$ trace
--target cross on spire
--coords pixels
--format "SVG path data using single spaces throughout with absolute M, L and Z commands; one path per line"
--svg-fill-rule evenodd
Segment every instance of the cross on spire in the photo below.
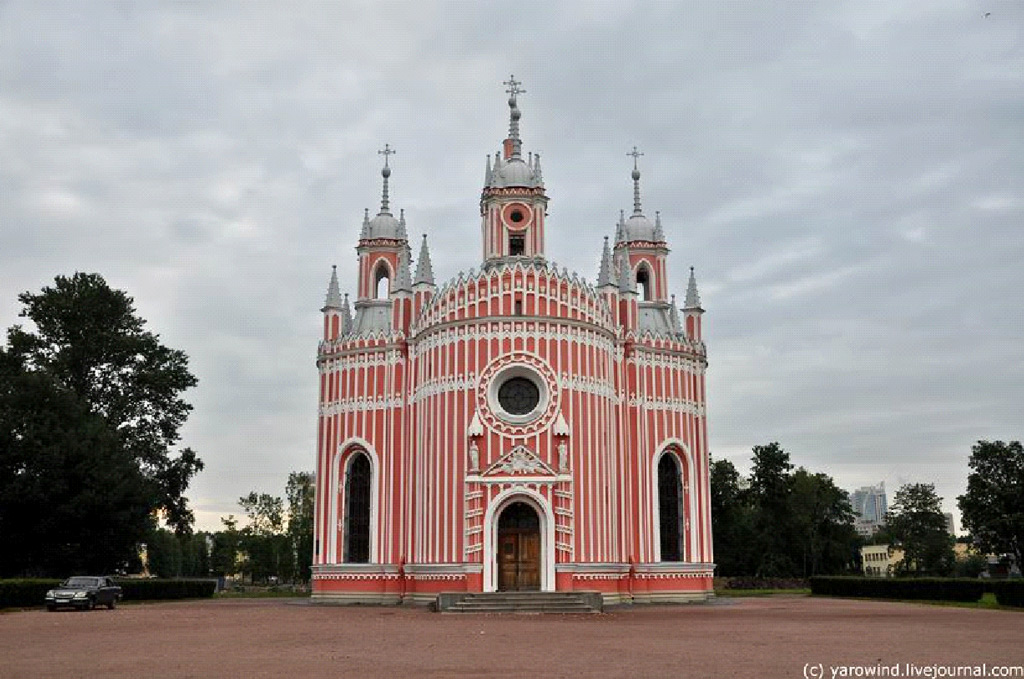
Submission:
M 383 177 L 382 203 L 381 208 L 381 214 L 390 214 L 389 207 L 389 202 L 388 179 L 391 173 L 388 161 L 390 156 L 397 152 L 386 143 L 384 149 L 377 152 L 385 157 L 385 164 L 381 172 Z
M 517 81 L 514 77 L 514 75 L 510 75 L 510 79 L 502 83 L 507 86 L 506 92 L 510 94 L 508 101 L 510 109 L 510 116 L 509 135 L 508 139 L 511 143 L 511 148 L 506 147 L 506 156 L 513 158 L 521 158 L 521 142 L 519 134 L 519 121 L 521 113 L 517 105 L 517 95 L 526 92 L 521 87 L 521 81 Z
M 518 94 L 527 92 L 519 86 L 523 83 L 515 79 L 514 75 L 510 75 L 510 79 L 507 81 L 503 81 L 504 85 L 508 86 L 507 92 L 515 99 Z
M 640 173 L 638 167 L 638 161 L 639 157 L 644 155 L 635 145 L 632 150 L 625 155 L 632 156 L 634 160 L 634 168 L 632 173 L 632 177 L 634 184 L 634 215 L 642 215 L 641 209 L 640 190 L 639 185 Z
M 644 153 L 638 150 L 638 149 L 635 145 L 632 150 L 625 155 L 634 157 L 634 169 L 637 170 L 638 168 L 638 158 L 644 155 Z

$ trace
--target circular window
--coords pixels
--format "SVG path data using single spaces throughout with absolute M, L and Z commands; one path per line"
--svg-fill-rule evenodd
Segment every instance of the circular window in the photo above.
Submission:
M 521 223 L 524 219 L 524 213 L 520 210 L 515 210 L 511 212 L 510 217 L 511 221 L 515 223 Z
M 502 409 L 508 413 L 517 416 L 526 415 L 534 411 L 540 401 L 540 392 L 538 386 L 531 380 L 525 377 L 512 377 L 501 384 L 498 390 L 498 401 Z

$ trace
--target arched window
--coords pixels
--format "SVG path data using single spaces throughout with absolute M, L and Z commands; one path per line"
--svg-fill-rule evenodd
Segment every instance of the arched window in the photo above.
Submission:
M 651 301 L 653 292 L 651 276 L 649 269 L 646 264 L 641 264 L 636 275 L 636 281 L 644 301 Z
M 385 262 L 382 261 L 377 265 L 374 277 L 375 294 L 375 298 L 384 299 L 389 296 L 389 270 Z
M 658 465 L 658 488 L 661 561 L 681 561 L 683 557 L 682 549 L 683 543 L 683 508 L 682 477 L 678 459 L 672 452 L 662 455 Z
M 359 452 L 352 455 L 347 468 L 345 479 L 344 552 L 344 561 L 348 563 L 369 563 L 370 538 L 371 464 L 366 454 Z

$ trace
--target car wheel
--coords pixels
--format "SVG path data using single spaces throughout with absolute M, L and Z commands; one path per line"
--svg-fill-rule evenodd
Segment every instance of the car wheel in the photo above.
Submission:
M 117 601 L 116 599 L 117 598 L 113 599 L 109 602 L 107 604 L 108 609 L 111 610 L 115 609 Z
M 48 611 L 52 612 L 56 610 L 56 606 L 52 605 L 47 605 L 46 607 L 47 611 Z

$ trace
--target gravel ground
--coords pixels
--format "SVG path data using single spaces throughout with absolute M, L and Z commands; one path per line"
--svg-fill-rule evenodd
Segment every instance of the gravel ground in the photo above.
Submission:
M 708 605 L 638 607 L 597 615 L 439 615 L 417 608 L 326 607 L 293 600 L 257 599 L 124 605 L 113 611 L 69 612 L 22 611 L 0 615 L 0 677 L 147 677 L 360 677 L 383 676 L 706 677 L 805 677 L 805 664 L 814 676 L 816 665 L 827 679 L 838 666 L 906 665 L 1024 665 L 1024 613 L 883 602 L 795 597 L 723 599 Z

